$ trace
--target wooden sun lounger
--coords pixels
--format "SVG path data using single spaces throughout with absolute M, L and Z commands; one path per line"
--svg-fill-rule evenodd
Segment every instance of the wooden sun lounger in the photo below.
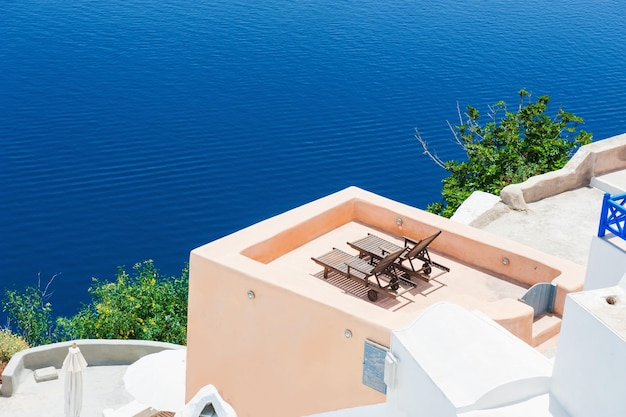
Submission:
M 101 412 L 103 417 L 151 417 L 158 411 L 154 409 L 135 400 L 134 400 L 119 408 L 115 409 L 105 409 Z
M 396 260 L 405 252 L 406 248 L 401 248 L 382 257 L 376 265 L 373 265 L 361 258 L 357 257 L 335 248 L 332 251 L 318 257 L 312 257 L 311 259 L 320 265 L 324 267 L 324 278 L 328 278 L 328 273 L 333 271 L 354 281 L 362 283 L 369 288 L 368 297 L 371 301 L 377 301 L 379 292 L 391 297 L 398 296 L 397 290 L 400 288 L 400 281 L 410 284 L 412 288 L 415 285 L 399 277 L 395 269 L 397 265 Z M 388 278 L 388 282 L 381 279 L 384 274 Z
M 415 277 L 428 281 L 433 266 L 449 273 L 449 268 L 432 261 L 428 252 L 428 246 L 441 234 L 441 230 L 436 233 L 418 241 L 405 237 L 404 248 L 409 248 L 397 260 L 397 267 L 410 278 Z M 367 236 L 354 242 L 348 242 L 348 245 L 359 251 L 359 257 L 364 258 L 369 257 L 371 263 L 376 263 L 390 253 L 401 249 L 402 247 L 370 233 Z M 413 261 L 417 259 L 423 262 L 422 268 L 416 268 Z

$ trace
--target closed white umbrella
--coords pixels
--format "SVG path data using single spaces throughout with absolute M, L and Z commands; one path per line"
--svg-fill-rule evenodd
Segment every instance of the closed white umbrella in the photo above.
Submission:
M 83 389 L 82 372 L 88 365 L 76 344 L 77 343 L 73 343 L 63 363 L 62 369 L 66 372 L 65 379 L 65 384 L 64 407 L 66 417 L 79 417 L 82 406 Z
M 164 350 L 160 352 L 144 356 L 129 366 L 123 378 L 126 390 L 139 402 L 158 410 L 176 412 L 182 410 L 185 404 L 186 349 L 175 349 L 173 350 Z

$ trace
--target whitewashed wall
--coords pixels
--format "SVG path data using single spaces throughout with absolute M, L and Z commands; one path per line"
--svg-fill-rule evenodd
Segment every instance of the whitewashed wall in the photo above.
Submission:
M 626 241 L 611 234 L 607 234 L 606 236 L 601 238 L 596 236 L 592 240 L 584 285 L 584 291 L 615 286 L 622 278 L 626 272 Z
M 626 403 L 624 399 L 626 383 L 626 295 L 623 287 L 610 287 L 570 295 L 566 302 L 559 343 L 553 374 L 551 392 L 572 417 L 613 417 L 626 415 Z M 615 304 L 609 304 L 606 299 L 610 296 L 614 297 Z M 623 280 L 621 285 L 626 285 Z

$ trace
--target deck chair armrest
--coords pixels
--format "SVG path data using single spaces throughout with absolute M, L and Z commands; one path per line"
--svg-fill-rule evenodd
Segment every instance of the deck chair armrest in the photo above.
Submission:
M 405 247 L 410 244 L 413 245 L 417 244 L 418 242 L 418 241 L 406 236 L 403 236 L 404 240 L 404 245 Z

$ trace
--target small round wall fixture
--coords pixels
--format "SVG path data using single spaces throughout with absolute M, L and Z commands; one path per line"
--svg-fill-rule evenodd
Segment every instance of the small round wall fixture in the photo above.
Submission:
M 255 298 L 255 294 L 254 291 L 250 290 L 247 293 L 247 295 L 248 299 L 253 300 Z
M 618 300 L 619 299 L 615 296 L 608 296 L 607 298 L 606 296 L 606 301 L 609 305 L 613 305 L 617 304 Z
M 506 266 L 507 265 L 509 265 L 510 261 L 508 257 L 503 257 L 502 260 L 502 264 Z
M 352 337 L 352 333 L 350 329 L 345 329 L 344 332 L 344 337 L 348 339 Z

